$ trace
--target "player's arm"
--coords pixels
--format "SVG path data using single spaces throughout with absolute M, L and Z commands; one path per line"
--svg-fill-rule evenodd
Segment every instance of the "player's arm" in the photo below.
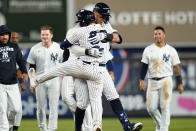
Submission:
M 140 74 L 140 90 L 144 91 L 146 87 L 145 81 L 144 80 L 147 73 L 148 68 L 148 64 L 146 64 L 142 62 L 141 61 L 142 66 Z
M 178 87 L 178 90 L 180 94 L 183 93 L 184 90 L 182 82 L 181 70 L 180 69 L 180 64 L 175 65 L 173 67 L 174 73 L 176 77 L 176 83 Z
M 112 38 L 111 42 L 118 43 L 116 44 L 121 44 L 122 43 L 122 39 L 121 35 L 117 32 L 113 32 L 112 35 L 113 38 Z M 108 39 L 108 41 L 109 41 L 109 40 Z
M 122 39 L 121 35 L 117 32 L 109 33 L 103 32 L 99 32 L 97 33 L 96 34 L 96 35 L 90 38 L 89 39 L 90 42 L 93 43 L 98 43 L 100 41 L 105 40 L 109 42 L 112 42 L 120 44 L 122 43 Z
M 113 64 L 111 60 L 109 60 L 106 64 L 107 69 L 113 81 L 115 80 L 115 78 L 113 70 Z
M 15 45 L 16 47 L 17 52 L 16 56 L 16 60 L 19 67 L 21 71 L 23 80 L 26 82 L 28 81 L 28 78 L 26 66 L 26 61 L 23 56 L 21 51 L 17 44 Z
M 26 86 L 24 84 L 22 73 L 20 69 L 17 69 L 17 78 L 19 82 L 21 90 L 24 91 L 26 90 Z

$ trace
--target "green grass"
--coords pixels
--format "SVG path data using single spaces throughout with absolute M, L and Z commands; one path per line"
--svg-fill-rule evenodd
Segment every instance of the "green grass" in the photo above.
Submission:
M 170 131 L 196 131 L 196 118 L 172 118 L 170 124 Z M 103 121 L 103 131 L 123 131 L 121 125 L 117 119 L 113 118 L 104 118 Z M 39 131 L 39 129 L 37 126 L 37 121 L 34 119 L 23 119 L 19 131 Z M 58 131 L 74 131 L 74 123 L 73 119 L 59 119 L 58 124 Z M 155 129 L 155 125 L 151 118 L 131 118 L 129 119 L 135 122 L 139 121 L 143 123 L 144 125 L 143 130 L 141 131 L 154 131 Z

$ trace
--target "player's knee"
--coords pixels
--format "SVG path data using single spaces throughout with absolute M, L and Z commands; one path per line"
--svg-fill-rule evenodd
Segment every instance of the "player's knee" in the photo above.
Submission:
M 77 103 L 77 107 L 79 107 L 81 109 L 86 109 L 88 107 L 89 103 L 90 102 L 86 103 Z
M 153 113 L 157 111 L 155 110 L 159 110 L 155 107 L 147 105 L 147 110 L 150 114 L 154 114 Z
M 68 96 L 62 96 L 62 99 L 65 104 L 67 103 L 71 103 L 70 102 L 73 98 L 73 96 L 72 96 L 66 95 Z
M 165 105 L 162 105 L 160 106 L 161 112 L 169 112 L 169 106 Z

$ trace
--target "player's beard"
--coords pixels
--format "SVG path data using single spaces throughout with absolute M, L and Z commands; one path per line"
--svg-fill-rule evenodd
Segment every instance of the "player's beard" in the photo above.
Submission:
M 161 38 L 155 38 L 155 40 L 156 44 L 160 44 L 162 42 Z
M 2 44 L 7 44 L 8 43 L 8 39 L 7 38 L 3 38 L 1 41 Z

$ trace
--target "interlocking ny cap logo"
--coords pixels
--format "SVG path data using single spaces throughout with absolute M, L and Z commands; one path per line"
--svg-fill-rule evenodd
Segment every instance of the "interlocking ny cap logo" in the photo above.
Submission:
M 163 59 L 162 60 L 166 62 L 168 62 L 170 57 L 170 55 L 163 54 Z
M 58 58 L 58 54 L 56 52 L 55 56 L 52 52 L 51 56 L 51 60 L 54 61 L 56 61 Z

